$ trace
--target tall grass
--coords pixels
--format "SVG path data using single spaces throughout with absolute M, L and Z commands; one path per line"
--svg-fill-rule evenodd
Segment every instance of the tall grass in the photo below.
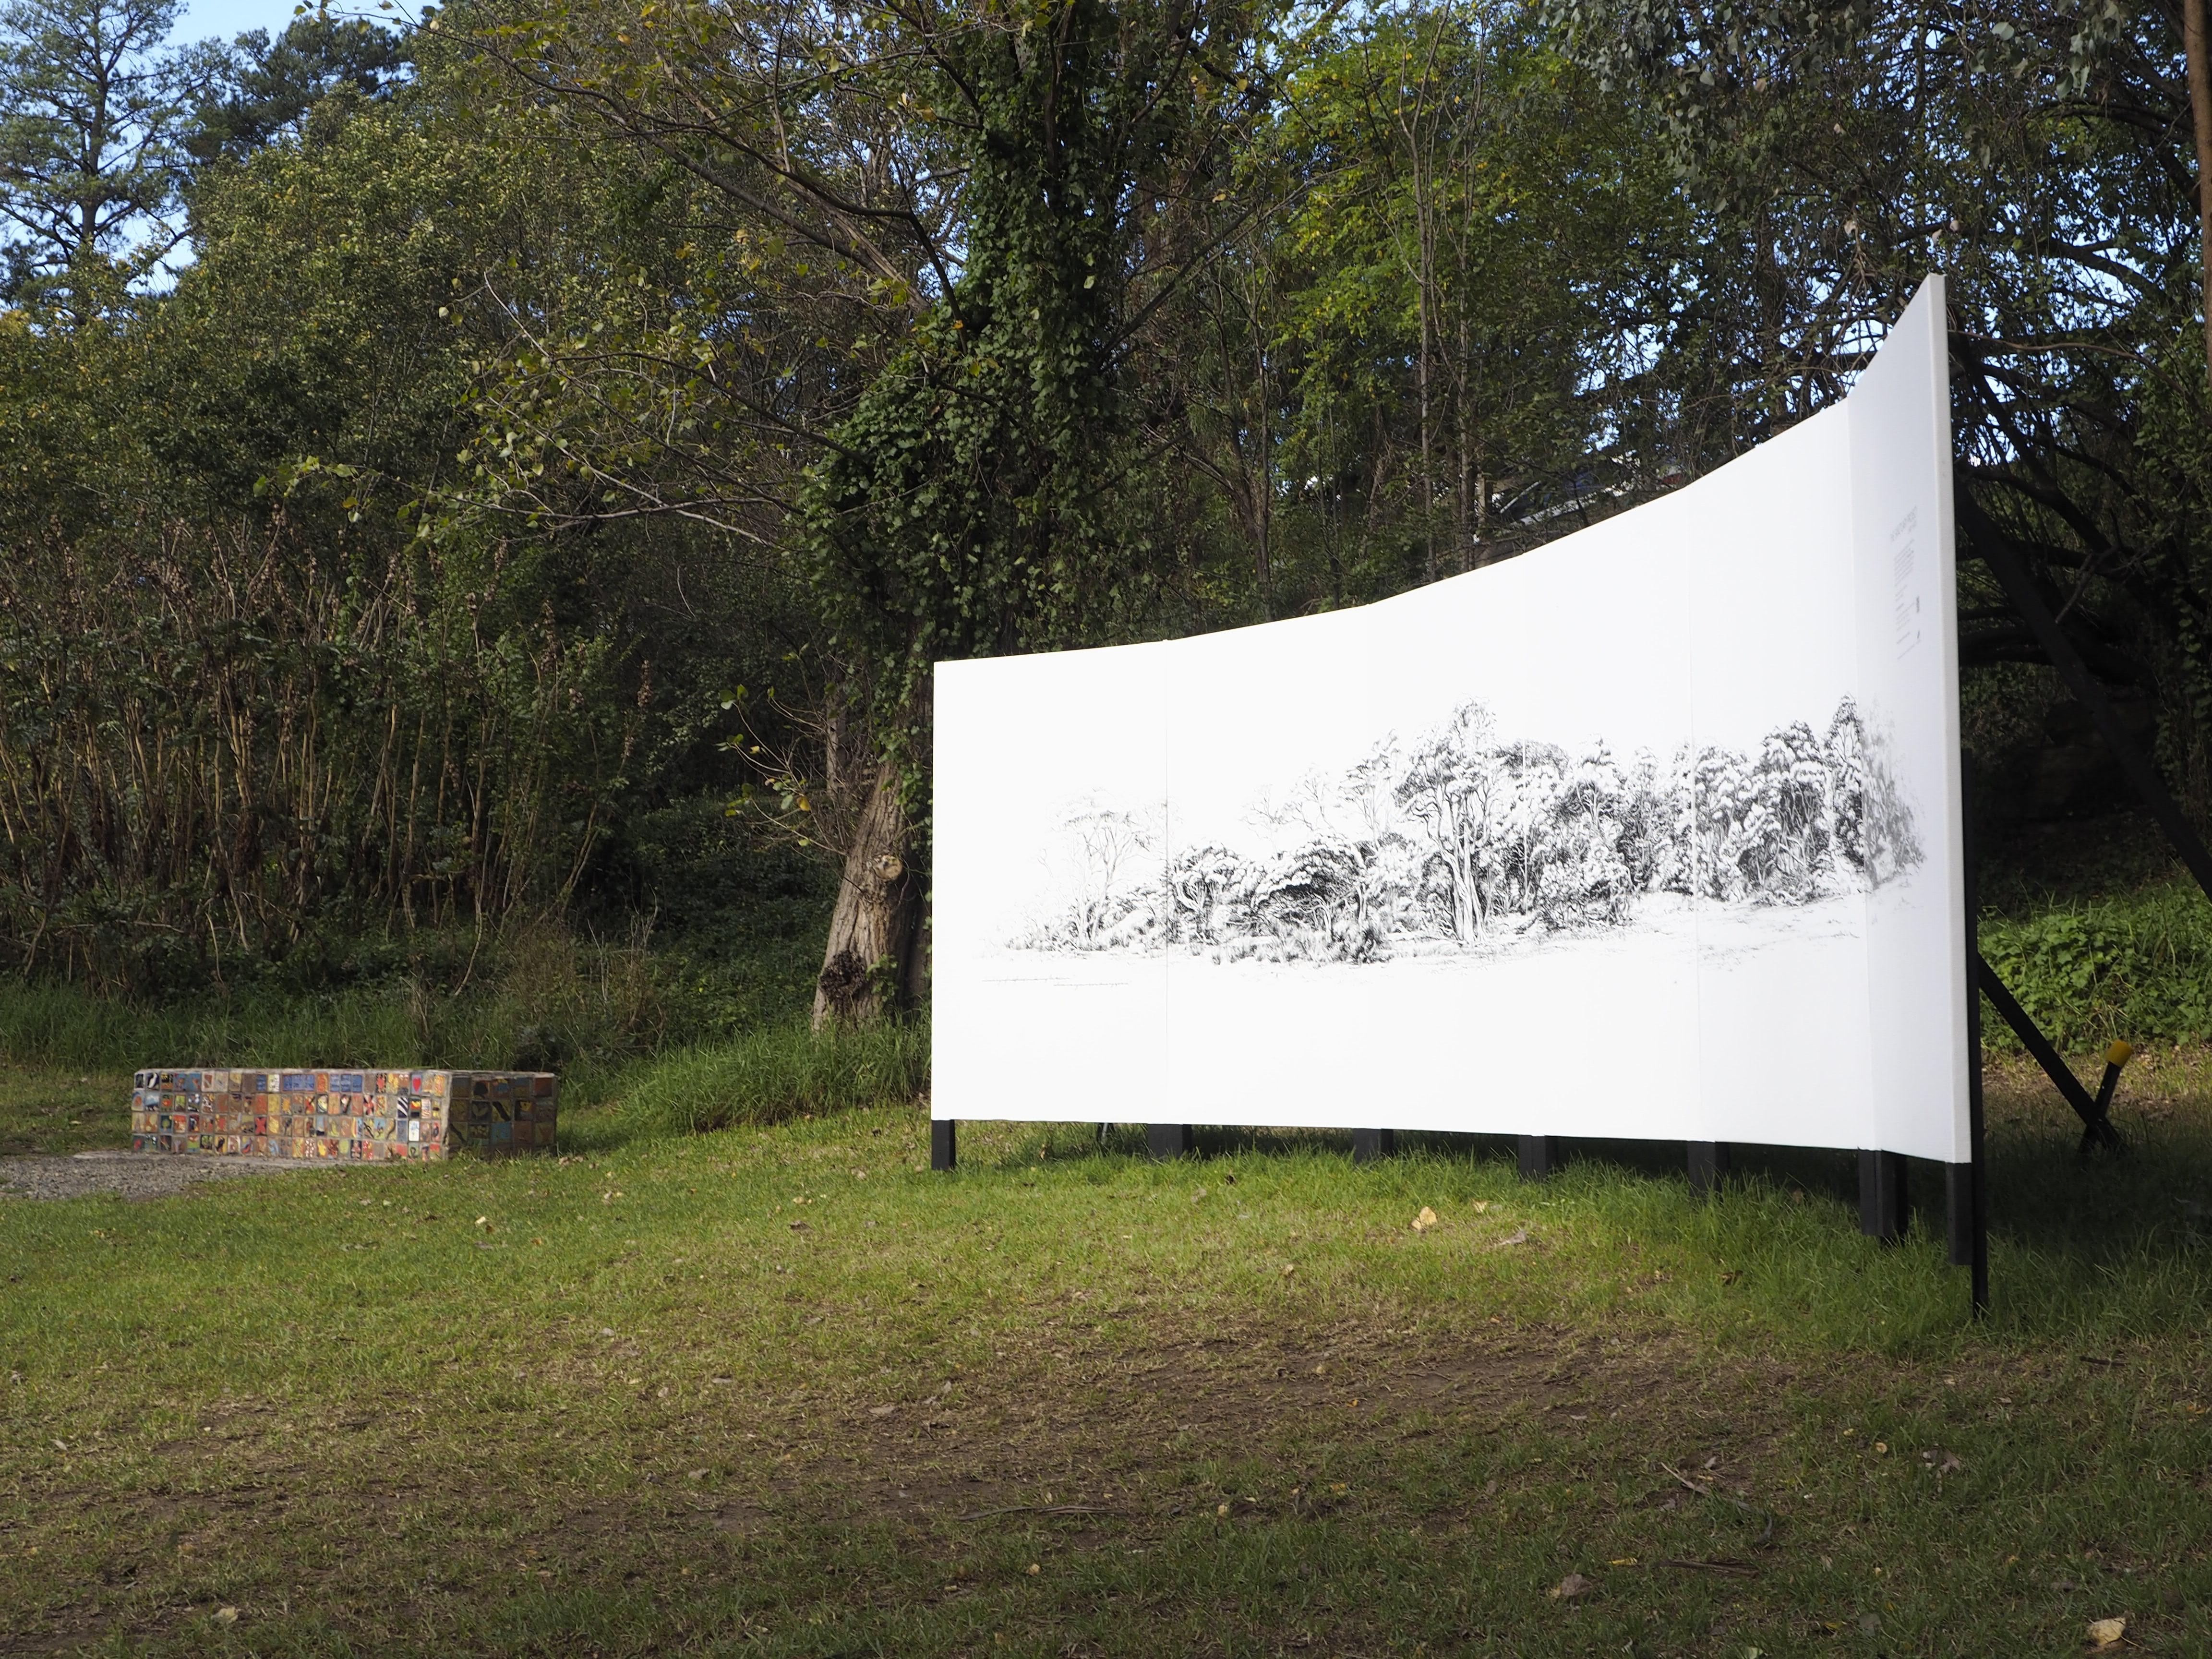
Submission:
M 625 1094 L 624 1113 L 644 1133 L 700 1133 L 739 1125 L 773 1123 L 811 1112 L 819 1115 L 850 1109 L 912 1103 L 926 1092 L 928 1081 L 928 1028 L 921 1021 L 891 1024 L 866 1030 L 817 1036 L 798 1021 L 750 1033 L 732 1042 L 694 1048 L 665 1057 L 641 1075 Z
M 0 1060 L 56 1069 L 125 1073 L 151 1066 L 356 1066 L 550 1069 L 562 1073 L 564 1097 L 579 1103 L 605 1096 L 624 1069 L 656 1052 L 673 1036 L 690 1037 L 657 962 L 641 946 L 592 945 L 555 928 L 514 933 L 493 945 L 451 985 L 416 972 L 322 993 L 261 983 L 152 1002 L 94 994 L 77 986 L 0 978 Z
M 0 564 L 0 964 L 111 991 L 172 993 L 286 952 L 305 920 L 440 928 L 566 908 L 604 836 L 615 792 L 629 786 L 646 702 L 622 672 L 610 635 L 592 624 L 564 635 L 535 605 L 456 603 L 458 585 L 345 537 L 327 538 L 280 514 L 262 527 L 126 519 L 93 536 L 39 522 Z

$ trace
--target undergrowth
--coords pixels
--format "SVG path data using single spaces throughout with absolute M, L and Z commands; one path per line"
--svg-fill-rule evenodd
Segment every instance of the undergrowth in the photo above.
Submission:
M 2202 1042 L 2212 1037 L 2212 902 L 2185 877 L 2108 896 L 2067 899 L 2017 915 L 1984 915 L 1978 929 L 1981 953 L 2038 1024 L 2063 1050 L 2085 1051 L 2118 1038 L 2132 1042 Z M 1990 1048 L 2008 1050 L 2019 1045 L 1994 1011 L 1984 1008 L 1984 1033 Z
M 734 960 L 708 960 L 687 948 L 655 949 L 641 938 L 612 944 L 547 927 L 513 931 L 471 950 L 424 948 L 385 975 L 312 991 L 265 979 L 151 1002 L 98 994 L 72 985 L 0 979 L 0 1060 L 58 1071 L 120 1073 L 153 1066 L 424 1066 L 558 1071 L 566 1099 L 577 1104 L 609 1096 L 628 1073 L 660 1054 L 731 1040 L 786 1023 L 807 1005 L 818 947 L 811 939 L 771 941 Z
M 834 1035 L 816 1036 L 801 1022 L 755 1030 L 725 1043 L 696 1048 L 665 1056 L 641 1075 L 624 1097 L 624 1114 L 630 1127 L 647 1133 L 687 1133 L 780 1121 L 801 1115 L 913 1102 L 927 1090 L 929 1044 L 926 1023 L 907 1022 Z

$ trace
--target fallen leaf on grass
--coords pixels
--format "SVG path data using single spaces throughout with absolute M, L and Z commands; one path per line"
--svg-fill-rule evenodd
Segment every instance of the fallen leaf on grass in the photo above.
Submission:
M 213 1616 L 216 1622 L 225 1625 L 235 1624 L 239 1616 L 237 1607 L 230 1606 L 219 1607 Z
M 890 1404 L 884 1404 L 872 1408 L 870 1413 L 872 1418 L 879 1419 L 887 1418 L 896 1411 L 896 1406 Z
M 1520 1245 L 1529 1242 L 1529 1235 L 1525 1228 L 1521 1228 L 1507 1237 L 1495 1242 L 1488 1248 L 1497 1249 Z
M 2125 1617 L 2114 1617 L 2091 1621 L 2087 1626 L 2087 1633 L 2090 1641 L 2099 1649 L 2112 1646 L 2119 1642 L 2126 1631 L 2127 1622 Z
M 1548 1592 L 1549 1598 L 1556 1600 L 1571 1600 L 1595 1591 L 1598 1587 L 1595 1582 L 1578 1573 L 1571 1573 Z
M 1474 1212 L 1478 1214 L 1486 1213 L 1490 1206 L 1489 1200 L 1477 1200 L 1473 1203 L 1472 1207 Z
M 1424 1206 L 1412 1224 L 1413 1230 L 1418 1232 L 1425 1232 L 1437 1224 L 1437 1218 L 1432 1208 Z
M 1281 1270 L 1281 1276 L 1285 1279 L 1292 1278 L 1297 1271 L 1296 1264 L 1285 1264 Z

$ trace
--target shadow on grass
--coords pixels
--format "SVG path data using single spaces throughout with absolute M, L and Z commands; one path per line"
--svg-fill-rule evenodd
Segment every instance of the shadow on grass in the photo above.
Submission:
M 2131 1147 L 2124 1156 L 2077 1156 L 2078 1123 L 2057 1102 L 2014 1097 L 1993 1100 L 1990 1138 L 1995 1328 L 2042 1338 L 2191 1330 L 2212 1320 L 2212 1123 L 2200 1109 L 2160 1120 L 2123 1114 Z M 1581 1208 L 1601 1227 L 1654 1228 L 1729 1261 L 1765 1260 L 1805 1282 L 1806 1309 L 1821 1297 L 1808 1284 L 1825 1273 L 1874 1272 L 1906 1300 L 1927 1303 L 1920 1323 L 1954 1324 L 1965 1310 L 1965 1274 L 1948 1269 L 1946 1166 L 1917 1158 L 1908 1163 L 1911 1223 L 1900 1246 L 1887 1249 L 1857 1237 L 1858 1158 L 1853 1152 L 1735 1144 L 1723 1192 L 1706 1202 L 1691 1195 L 1681 1141 L 1563 1140 L 1559 1176 L 1538 1191 Z M 1455 1169 L 1491 1188 L 1516 1173 L 1516 1137 L 1400 1132 L 1392 1160 L 1366 1167 L 1379 1182 L 1410 1168 Z M 1194 1133 L 1195 1160 L 1261 1158 L 1352 1164 L 1350 1131 L 1200 1127 Z M 1085 1162 L 1141 1163 L 1148 1154 L 1143 1125 L 1043 1125 L 1005 1155 L 1006 1167 Z M 1814 1252 L 1786 1268 L 1785 1240 Z

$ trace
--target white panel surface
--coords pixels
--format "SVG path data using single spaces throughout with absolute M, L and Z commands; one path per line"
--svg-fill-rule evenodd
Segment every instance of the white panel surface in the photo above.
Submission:
M 1169 1086 L 1156 1121 L 1326 1126 L 1363 1121 L 1358 1104 L 1371 1076 L 1368 996 L 1371 977 L 1352 965 L 1237 958 L 1208 878 L 1218 850 L 1281 865 L 1312 842 L 1334 852 L 1356 849 L 1360 824 L 1346 821 L 1328 781 L 1364 758 L 1374 732 L 1367 675 L 1365 612 L 1352 611 L 1200 636 L 1172 647 L 1168 680 L 1169 854 L 1188 926 L 1167 947 Z M 1262 1042 L 1239 1041 L 1238 1033 L 1265 1034 Z
M 1784 811 L 1828 781 L 1819 758 L 1848 729 L 1857 679 L 1852 549 L 1850 407 L 1847 404 L 1816 415 L 1705 482 L 1720 497 L 1698 512 L 1694 618 L 1689 636 L 1698 751 L 1732 792 L 1752 778 L 1765 810 Z M 1845 870 L 1782 872 L 1779 885 L 1747 901 L 1701 894 L 1698 982 L 1703 1139 L 1869 1146 L 1864 890 Z M 1802 790 L 1777 773 L 1805 771 Z
M 1390 1127 L 1628 1137 L 1673 1135 L 1698 1103 L 1693 902 L 1686 894 L 1642 896 L 1635 926 L 1523 932 L 1465 953 L 1415 945 L 1365 972 L 1374 982 L 1376 1053 L 1391 1068 L 1369 1122 Z M 1368 607 L 1376 638 L 1376 700 L 1408 758 L 1455 709 L 1473 703 L 1489 714 L 1497 740 L 1557 745 L 1568 781 L 1593 763 L 1630 776 L 1644 763 L 1662 776 L 1690 736 L 1689 657 L 1682 645 L 1690 627 L 1694 489 L 1576 535 L 1571 567 L 1547 569 L 1540 552 Z M 1503 832 L 1512 836 L 1515 803 L 1508 799 Z
M 938 1116 L 1087 1121 L 1145 1121 L 1165 1091 L 1166 975 L 1162 948 L 1036 950 L 1039 930 L 1069 929 L 1078 947 L 1105 943 L 1126 895 L 1157 884 L 1164 863 L 1166 646 L 1148 646 L 939 664 L 935 671 L 934 826 L 932 913 L 932 1098 Z
M 1965 1156 L 1964 965 L 1959 906 L 1956 681 L 1942 294 L 1931 280 L 1849 400 L 1691 487 L 1516 559 L 1361 609 L 1146 646 L 939 665 L 937 687 L 933 1111 L 939 1117 L 1395 1127 L 1876 1147 L 1954 1161 Z
M 1925 283 L 1846 404 L 1852 422 L 1860 677 L 1875 781 L 1907 840 L 1883 852 L 1881 876 L 1869 896 L 1869 964 L 1875 1146 L 1952 1163 L 1968 1162 L 1966 1013 L 1960 767 L 1955 561 L 1944 287 L 1940 276 Z

